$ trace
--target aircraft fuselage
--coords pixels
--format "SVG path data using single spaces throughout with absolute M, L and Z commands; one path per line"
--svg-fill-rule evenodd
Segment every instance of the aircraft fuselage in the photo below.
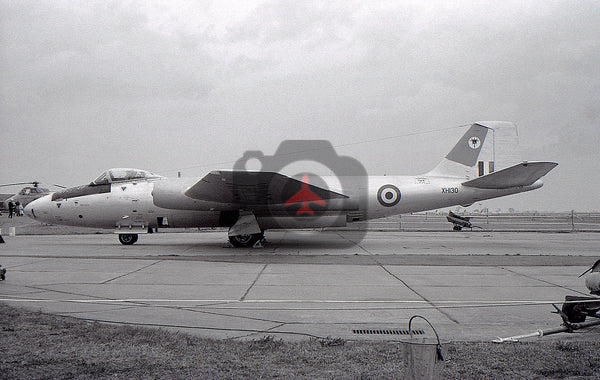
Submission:
M 140 230 L 162 227 L 228 227 L 234 224 L 239 211 L 239 205 L 210 202 L 189 198 L 183 194 L 197 179 L 174 179 L 159 179 L 111 183 L 109 191 L 62 198 L 50 194 L 35 201 L 25 209 L 32 218 L 46 223 L 103 228 L 114 228 L 119 231 Z M 316 215 L 298 215 L 288 212 L 285 204 L 273 205 L 252 210 L 261 229 L 326 227 L 331 226 L 342 226 L 352 222 L 386 217 L 392 215 L 429 210 L 457 205 L 468 205 L 478 201 L 536 189 L 542 186 L 541 180 L 531 185 L 504 189 L 480 189 L 460 185 L 465 179 L 421 176 L 378 176 L 369 178 L 367 190 L 354 189 L 344 191 L 351 196 L 344 200 L 333 199 L 328 201 L 325 210 L 316 210 Z M 344 192 L 335 188 L 340 179 L 333 177 L 321 177 L 333 191 Z

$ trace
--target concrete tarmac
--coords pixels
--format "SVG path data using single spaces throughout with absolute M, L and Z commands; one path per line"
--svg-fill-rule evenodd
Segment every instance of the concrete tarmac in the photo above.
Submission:
M 115 235 L 47 235 L 4 237 L 6 244 L 0 244 L 0 262 L 7 270 L 7 280 L 0 283 L 1 302 L 66 316 L 109 322 L 163 327 L 211 337 L 248 339 L 270 334 L 286 339 L 305 338 L 309 336 L 367 340 L 405 340 L 408 320 L 412 315 L 422 315 L 432 323 L 443 340 L 466 341 L 488 341 L 498 336 L 516 335 L 559 326 L 562 320 L 553 311 L 552 302 L 561 302 L 566 295 L 588 295 L 583 279 L 577 277 L 600 257 L 600 233 L 398 232 L 369 232 L 363 237 L 355 231 L 268 231 L 263 248 L 239 249 L 226 247 L 226 231 L 190 233 L 160 233 L 142 236 L 134 246 L 122 246 Z M 589 332 L 572 334 L 566 339 L 584 339 L 592 333 L 597 338 L 600 328 Z M 417 319 L 414 326 L 432 338 L 431 329 Z

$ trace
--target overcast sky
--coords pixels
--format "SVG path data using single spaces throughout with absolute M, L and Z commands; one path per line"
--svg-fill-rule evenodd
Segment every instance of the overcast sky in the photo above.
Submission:
M 271 156 L 282 139 L 327 139 L 337 146 L 338 154 L 356 157 L 371 174 L 418 174 L 428 171 L 447 153 L 466 129 L 458 127 L 480 120 L 507 120 L 517 123 L 524 160 L 554 160 L 560 165 L 546 176 L 543 189 L 484 203 L 492 207 L 547 210 L 600 210 L 598 165 L 600 160 L 600 1 L 504 1 L 500 2 L 414 1 L 204 1 L 0 1 L 0 183 L 35 179 L 72 186 L 87 182 L 109 167 L 138 167 L 173 176 L 181 169 L 184 175 L 201 177 L 211 169 L 228 168 L 248 150 L 260 150 Z

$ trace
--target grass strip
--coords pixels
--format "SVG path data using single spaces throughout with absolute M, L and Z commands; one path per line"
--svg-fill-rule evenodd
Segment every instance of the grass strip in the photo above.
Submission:
M 404 345 L 391 342 L 351 342 L 338 339 L 297 341 L 290 342 L 266 336 L 251 340 L 215 340 L 161 329 L 87 322 L 67 317 L 61 317 L 0 304 L 0 379 L 146 378 L 233 378 L 237 379 L 282 378 L 390 379 L 406 377 Z M 443 377 L 452 379 L 511 378 L 527 379 L 554 378 L 600 378 L 600 341 L 591 339 L 580 341 L 539 341 L 501 345 L 489 343 L 451 343 L 444 345 Z

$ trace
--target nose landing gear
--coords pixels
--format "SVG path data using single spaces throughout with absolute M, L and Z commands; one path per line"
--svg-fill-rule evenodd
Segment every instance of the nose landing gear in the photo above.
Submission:
M 119 241 L 124 245 L 133 245 L 138 239 L 138 234 L 119 234 Z

